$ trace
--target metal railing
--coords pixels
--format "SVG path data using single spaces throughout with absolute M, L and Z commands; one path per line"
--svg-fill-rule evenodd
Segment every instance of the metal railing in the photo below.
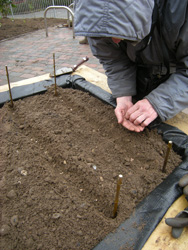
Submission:
M 52 6 L 70 6 L 73 2 L 73 0 L 14 0 L 14 5 L 16 6 L 12 8 L 10 5 L 10 13 L 9 17 L 14 19 L 19 18 L 34 18 L 43 17 L 44 15 L 44 11 L 47 7 Z M 64 16 L 62 17 L 62 12 L 56 12 L 55 9 L 50 13 L 50 16 L 48 17 L 58 18 L 64 18 Z
M 52 9 L 63 9 L 67 10 L 67 16 L 69 24 L 69 28 L 70 26 L 70 15 L 71 13 L 72 20 L 73 34 L 73 38 L 75 38 L 74 29 L 74 14 L 72 10 L 70 10 L 72 9 L 66 6 L 49 6 L 49 8 L 48 6 L 44 12 L 45 29 L 46 31 L 46 37 L 48 37 L 48 32 L 47 21 L 46 16 L 48 11 Z

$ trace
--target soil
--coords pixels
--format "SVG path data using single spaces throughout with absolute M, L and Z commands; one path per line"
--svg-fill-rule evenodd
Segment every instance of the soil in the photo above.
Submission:
M 3 40 L 17 37 L 24 34 L 35 31 L 41 29 L 45 29 L 45 27 L 44 18 L 40 18 L 14 19 L 14 20 L 7 18 L 3 18 L 1 19 L 0 20 L 0 40 Z M 48 18 L 47 21 L 48 27 L 51 27 L 59 25 L 66 25 L 67 23 L 68 22 L 64 19 Z
M 0 110 L 1 170 L 1 179 L 0 183 L 2 208 L 1 239 L 1 249 L 12 250 L 73 250 L 78 249 L 82 250 L 91 249 L 95 246 L 108 234 L 114 230 L 133 213 L 136 205 L 154 189 L 182 160 L 172 150 L 169 157 L 166 174 L 161 171 L 167 147 L 158 133 L 154 130 L 145 129 L 142 133 L 130 132 L 118 124 L 115 117 L 113 107 L 105 104 L 87 93 L 78 90 L 58 88 L 58 95 L 54 96 L 54 87 L 50 87 L 46 93 L 25 98 L 14 102 L 13 109 L 8 102 Z M 112 219 L 113 207 L 119 173 L 123 175 L 123 182 L 121 186 L 117 217 Z

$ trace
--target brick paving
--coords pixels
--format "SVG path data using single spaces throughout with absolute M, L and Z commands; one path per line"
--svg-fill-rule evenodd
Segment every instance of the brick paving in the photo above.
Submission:
M 83 45 L 79 44 L 80 37 L 73 39 L 72 33 L 72 29 L 66 28 L 48 27 L 48 37 L 46 37 L 45 29 L 33 32 L 13 39 L 0 42 L 0 86 L 7 84 L 7 80 L 5 68 L 6 64 L 8 66 L 10 82 L 15 82 L 29 78 L 39 76 L 53 71 L 53 53 L 55 53 L 56 63 L 56 70 L 65 66 L 72 67 L 85 56 L 89 56 L 89 61 L 84 64 L 100 72 L 104 73 L 103 67 L 99 62 L 92 54 L 90 50 L 89 45 Z

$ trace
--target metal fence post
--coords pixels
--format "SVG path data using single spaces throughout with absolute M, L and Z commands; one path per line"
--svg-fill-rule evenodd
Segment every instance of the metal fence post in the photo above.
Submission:
M 54 18 L 56 18 L 56 11 L 54 7 Z M 55 6 L 54 1 L 55 0 L 52 0 L 52 5 Z
M 13 8 L 12 10 L 12 5 L 10 3 L 10 8 L 12 17 L 14 20 Z

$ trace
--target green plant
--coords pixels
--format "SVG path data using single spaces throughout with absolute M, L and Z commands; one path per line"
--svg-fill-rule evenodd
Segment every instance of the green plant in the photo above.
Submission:
M 10 6 L 15 7 L 15 5 L 14 5 L 12 0 L 0 0 L 0 12 L 3 17 L 6 17 L 10 12 Z

